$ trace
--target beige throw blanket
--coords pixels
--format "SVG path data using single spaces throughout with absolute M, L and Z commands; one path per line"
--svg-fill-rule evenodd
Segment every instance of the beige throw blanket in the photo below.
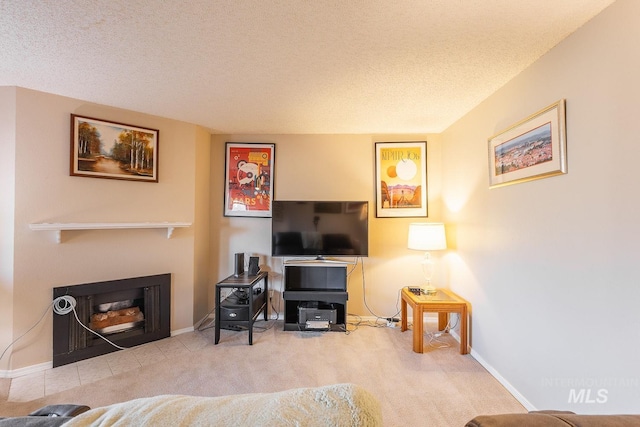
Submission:
M 353 384 L 338 384 L 314 388 L 301 388 L 272 393 L 262 393 L 212 397 L 204 397 L 177 395 L 164 395 L 137 399 L 91 410 L 72 419 L 65 427 L 90 426 L 300 426 L 354 426 L 371 427 L 382 426 L 382 418 L 380 406 L 375 397 L 363 388 Z

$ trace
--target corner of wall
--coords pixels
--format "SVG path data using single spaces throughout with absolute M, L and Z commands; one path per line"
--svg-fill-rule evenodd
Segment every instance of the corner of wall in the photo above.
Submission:
M 0 153 L 0 189 L 0 236 L 0 269 L 0 356 L 13 340 L 13 324 L 14 250 L 15 196 L 15 166 L 16 126 L 16 87 L 0 87 Z M 6 352 L 0 362 L 0 368 L 11 366 Z

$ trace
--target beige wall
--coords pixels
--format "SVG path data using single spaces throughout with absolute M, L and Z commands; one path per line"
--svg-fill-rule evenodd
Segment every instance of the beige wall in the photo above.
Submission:
M 0 355 L 4 352 L 5 344 L 8 345 L 12 341 L 13 319 L 13 285 L 14 257 L 13 253 L 14 237 L 14 214 L 15 184 L 15 123 L 16 115 L 15 110 L 16 88 L 0 87 L 0 219 L 0 314 Z M 0 362 L 0 369 L 2 369 L 4 357 Z
M 369 256 L 362 258 L 348 278 L 348 312 L 356 315 L 388 317 L 398 315 L 398 291 L 404 286 L 422 282 L 422 272 L 418 263 L 424 254 L 406 249 L 408 224 L 415 221 L 436 221 L 441 213 L 440 190 L 440 144 L 438 135 L 215 135 L 212 150 L 212 198 L 211 202 L 212 234 L 212 278 L 222 279 L 233 273 L 233 254 L 239 252 L 260 255 L 262 268 L 270 271 L 271 286 L 276 292 L 275 305 L 281 304 L 283 258 L 270 256 L 271 223 L 269 218 L 223 217 L 223 177 L 225 141 L 275 143 L 275 198 L 285 200 L 369 200 Z M 374 142 L 419 141 L 425 140 L 427 144 L 429 192 L 429 218 L 375 218 Z
M 454 289 L 472 303 L 471 330 L 473 354 L 530 409 L 568 409 L 583 413 L 636 412 L 640 394 L 640 373 L 637 366 L 640 287 L 636 284 L 640 206 L 636 188 L 640 173 L 634 162 L 639 153 L 636 131 L 640 62 L 637 52 L 639 3 L 633 0 L 619 0 L 440 135 L 212 135 L 192 125 L 21 89 L 0 88 L 0 134 L 1 164 L 16 172 L 0 171 L 0 178 L 16 191 L 1 192 L 0 201 L 14 206 L 0 210 L 1 247 L 15 261 L 0 260 L 0 349 L 32 325 L 50 301 L 52 286 L 170 271 L 174 273 L 173 330 L 186 328 L 213 306 L 213 283 L 233 272 L 233 252 L 259 254 L 276 290 L 282 291 L 282 259 L 270 257 L 270 219 L 223 217 L 224 141 L 276 143 L 275 196 L 282 199 L 362 199 L 370 201 L 370 256 L 363 259 L 365 284 L 358 264 L 349 280 L 349 313 L 387 317 L 395 314 L 399 288 L 422 280 L 417 264 L 421 256 L 406 249 L 407 227 L 414 219 L 375 219 L 374 141 L 428 140 L 430 221 L 446 220 L 451 249 L 439 257 L 444 263 L 436 282 Z M 69 112 L 160 128 L 161 159 L 160 184 L 121 182 L 68 176 Z M 568 175 L 488 190 L 487 137 L 561 98 L 567 98 Z M 157 230 L 71 232 L 59 246 L 48 233 L 30 231 L 27 224 L 42 221 L 194 221 L 194 227 L 177 231 L 170 241 Z M 10 360 L 0 360 L 0 369 L 15 369 L 50 361 L 50 317 L 15 347 Z M 589 398 L 572 402 L 569 397 L 582 391 L 591 393 Z
M 202 259 L 208 259 L 208 239 L 196 238 L 196 232 L 208 234 L 208 201 L 209 133 L 194 125 L 89 103 L 83 101 L 17 88 L 15 136 L 15 229 L 13 282 L 13 315 L 3 310 L 0 315 L 3 331 L 0 349 L 8 345 L 5 325 L 9 325 L 11 338 L 15 339 L 34 324 L 51 301 L 52 287 L 169 272 L 173 274 L 171 327 L 173 331 L 192 327 L 194 318 L 200 313 L 194 312 L 194 295 L 206 287 L 208 270 Z M 159 129 L 159 183 L 135 182 L 69 176 L 70 113 Z M 55 243 L 54 233 L 29 230 L 29 223 L 48 222 L 144 222 L 148 221 L 183 221 L 195 223 L 191 228 L 176 229 L 171 239 L 166 239 L 166 230 L 108 230 L 64 232 L 62 244 Z M 44 321 L 13 347 L 10 359 L 6 356 L 0 363 L 1 368 L 14 370 L 51 361 L 51 316 L 46 316 Z
M 195 325 L 207 313 L 212 306 L 208 306 L 208 290 L 210 286 L 209 272 L 210 258 L 210 206 L 211 190 L 210 186 L 211 136 L 207 130 L 199 127 L 196 130 L 195 161 L 195 197 L 193 229 L 194 237 L 194 304 L 193 321 Z
M 582 413 L 637 412 L 640 399 L 640 372 L 637 355 L 640 350 L 640 326 L 637 237 L 640 233 L 640 201 L 637 188 L 640 178 L 637 115 L 640 92 L 637 77 L 640 72 L 640 57 L 636 54 L 639 36 L 640 1 L 619 0 L 443 133 L 443 201 L 446 221 L 456 227 L 456 252 L 447 255 L 451 275 L 450 286 L 472 302 L 472 344 L 475 357 L 484 362 L 530 408 L 571 410 Z M 487 138 L 561 98 L 567 98 L 568 175 L 488 190 Z

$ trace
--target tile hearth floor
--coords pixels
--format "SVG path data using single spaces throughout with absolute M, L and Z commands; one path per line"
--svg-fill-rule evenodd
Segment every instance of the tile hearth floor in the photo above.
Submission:
M 212 344 L 212 329 L 201 332 L 190 332 L 145 344 L 129 349 L 115 352 L 51 369 L 14 378 L 11 381 L 8 401 L 19 402 L 26 402 L 75 387 L 93 382 L 107 377 L 155 363 L 163 359 L 187 355 L 191 352 Z

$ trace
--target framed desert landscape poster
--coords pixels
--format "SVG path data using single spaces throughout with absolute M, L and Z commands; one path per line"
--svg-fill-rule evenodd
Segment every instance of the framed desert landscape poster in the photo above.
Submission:
M 158 155 L 159 131 L 125 124 L 71 114 L 71 154 L 70 175 L 75 176 L 154 182 L 158 182 Z
M 224 205 L 224 216 L 263 217 L 272 217 L 274 159 L 275 153 L 275 144 L 263 143 L 244 143 L 226 142 L 225 153 L 225 182 Z
M 427 144 L 425 140 L 418 142 L 375 142 L 376 206 L 376 217 L 426 217 L 428 212 L 427 205 Z

